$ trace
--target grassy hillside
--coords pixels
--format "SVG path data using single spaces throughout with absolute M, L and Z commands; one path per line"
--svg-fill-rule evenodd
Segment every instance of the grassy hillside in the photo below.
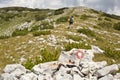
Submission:
M 64 8 L 56 10 L 42 9 L 34 9 L 19 7 L 9 7 L 5 8 L 1 8 L 0 11 L 0 63 L 0 72 L 6 64 L 15 63 L 19 63 L 23 64 L 26 68 L 31 69 L 32 66 L 39 63 L 44 62 L 52 61 L 57 59 L 61 50 L 69 50 L 73 48 L 83 48 L 88 49 L 92 48 L 89 46 L 94 45 L 98 46 L 106 52 L 103 54 L 95 54 L 95 56 L 94 60 L 97 61 L 105 60 L 110 64 L 116 63 L 120 63 L 120 16 L 112 15 L 102 12 L 87 8 L 83 7 L 71 8 Z M 66 29 L 69 25 L 67 20 L 69 15 L 73 15 L 75 20 L 74 24 L 71 29 Z

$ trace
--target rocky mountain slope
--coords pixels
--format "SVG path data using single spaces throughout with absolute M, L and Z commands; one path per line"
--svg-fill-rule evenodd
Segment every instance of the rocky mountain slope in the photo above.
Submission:
M 74 48 L 81 49 L 90 49 L 92 44 L 100 47 L 103 51 L 104 49 L 104 54 L 95 54 L 94 61 L 107 61 L 108 65 L 115 64 L 119 64 L 120 62 L 120 16 L 113 15 L 107 14 L 103 12 L 83 7 L 71 8 L 64 8 L 56 10 L 42 9 L 33 9 L 17 7 L 12 7 L 8 8 L 1 8 L 0 11 L 0 63 L 0 71 L 2 72 L 4 67 L 8 64 L 15 63 L 19 63 L 23 65 L 28 69 L 32 69 L 34 65 L 45 62 L 54 61 L 58 60 L 61 51 L 68 51 Z M 69 15 L 73 15 L 75 20 L 74 24 L 71 30 L 66 28 L 69 26 L 68 21 L 68 17 Z

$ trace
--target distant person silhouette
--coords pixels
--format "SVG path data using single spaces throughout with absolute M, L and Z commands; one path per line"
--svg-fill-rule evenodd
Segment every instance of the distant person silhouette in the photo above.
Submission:
M 71 29 L 74 22 L 74 20 L 73 16 L 71 16 L 68 18 L 69 24 L 68 30 L 69 29 Z

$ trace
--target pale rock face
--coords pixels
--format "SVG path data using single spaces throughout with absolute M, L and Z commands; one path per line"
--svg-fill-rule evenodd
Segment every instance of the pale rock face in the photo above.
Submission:
M 119 70 L 117 65 L 116 64 L 112 64 L 114 65 L 107 66 L 97 71 L 96 74 L 99 76 L 104 76 L 110 73 L 112 73 L 118 70 Z
M 120 80 L 120 73 L 118 73 L 113 77 L 117 80 Z
M 52 61 L 54 62 L 49 62 L 36 65 L 32 68 L 32 69 L 35 74 L 46 73 L 46 72 L 49 73 L 47 72 L 51 73 L 51 70 L 53 70 L 57 68 L 59 64 L 58 61 Z
M 22 76 L 21 76 L 20 80 L 37 80 L 38 76 L 33 73 L 28 73 L 26 74 Z
M 10 64 L 6 66 L 3 71 L 6 73 L 11 73 L 17 69 L 21 70 L 21 72 L 22 70 L 24 74 L 26 71 L 25 67 L 20 64 Z
M 4 73 L 1 75 L 1 79 L 0 80 L 19 80 L 17 78 L 12 75 L 8 73 Z
M 100 80 L 114 80 L 113 76 L 110 74 L 107 75 L 99 79 Z
M 94 53 L 103 53 L 104 51 L 99 48 L 100 47 L 94 46 L 92 44 L 92 49 Z

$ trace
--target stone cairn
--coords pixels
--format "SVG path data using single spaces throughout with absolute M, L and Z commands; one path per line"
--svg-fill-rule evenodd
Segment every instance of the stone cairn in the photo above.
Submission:
M 25 68 L 25 67 L 20 64 L 13 64 L 5 65 L 7 66 L 3 69 L 3 73 L 0 76 L 0 80 L 120 80 L 120 73 L 117 73 L 115 72 L 119 70 L 119 66 L 116 64 L 114 64 L 107 66 L 107 62 L 105 61 L 99 62 L 95 62 L 92 60 L 94 56 L 94 53 L 101 53 L 105 52 L 103 51 L 97 47 L 96 46 L 92 46 L 92 49 L 88 50 L 82 49 L 73 49 L 69 51 L 62 51 L 60 55 L 58 60 L 56 61 L 48 62 L 39 64 L 34 66 L 31 71 L 26 69 Z

